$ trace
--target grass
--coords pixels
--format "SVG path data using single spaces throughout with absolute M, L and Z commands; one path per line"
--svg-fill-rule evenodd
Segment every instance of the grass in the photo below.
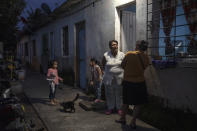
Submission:
M 172 109 L 164 107 L 164 105 L 161 99 L 157 97 L 151 96 L 149 100 L 150 100 L 149 103 L 143 106 L 139 118 L 144 121 L 163 131 L 196 131 L 197 129 L 196 123 L 197 119 L 197 115 L 188 110 L 189 111 L 185 112 L 179 109 Z

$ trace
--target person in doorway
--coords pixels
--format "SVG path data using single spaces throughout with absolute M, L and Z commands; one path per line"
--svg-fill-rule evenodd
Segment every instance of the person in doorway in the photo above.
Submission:
M 149 60 L 147 55 L 144 52 L 147 50 L 148 44 L 146 41 L 142 40 L 143 41 L 137 41 L 136 46 L 136 51 L 130 51 L 126 53 L 125 57 L 122 62 L 121 65 L 124 70 L 124 76 L 122 84 L 123 86 L 123 101 L 122 112 L 121 116 L 119 120 L 116 120 L 116 122 L 124 124 L 126 124 L 126 115 L 129 105 L 134 105 L 133 116 L 133 117 L 130 123 L 130 127 L 134 129 L 136 128 L 136 118 L 138 117 L 141 105 L 147 102 L 147 92 L 145 80 L 144 76 L 144 72 L 146 68 L 147 68 L 149 64 Z
M 101 101 L 101 93 L 102 77 L 102 72 L 100 66 L 96 63 L 96 59 L 92 58 L 90 60 L 90 72 L 91 74 L 90 85 L 93 86 L 96 91 L 96 95 L 97 99 L 95 101 L 96 103 Z
M 54 83 L 54 87 L 53 84 L 50 84 L 50 91 L 49 98 L 52 105 L 56 105 L 58 102 L 56 98 L 55 97 L 56 90 L 59 83 L 59 80 L 63 81 L 63 80 L 62 78 L 58 76 L 58 72 L 57 68 L 58 66 L 58 62 L 54 60 L 51 65 L 52 65 L 52 67 L 48 69 L 47 78 L 53 78 L 53 81 L 52 82 Z
M 104 54 L 102 62 L 104 69 L 103 84 L 104 82 L 105 88 L 105 93 L 107 105 L 107 109 L 108 108 L 106 112 L 107 115 L 111 114 L 113 111 L 117 110 L 119 114 L 121 114 L 121 110 L 120 110 L 122 103 L 122 88 L 121 84 L 123 77 L 123 70 L 121 67 L 121 63 L 125 55 L 124 53 L 118 50 L 118 42 L 115 40 L 111 40 L 110 42 L 109 40 L 109 45 L 110 51 L 109 51 L 105 53 Z

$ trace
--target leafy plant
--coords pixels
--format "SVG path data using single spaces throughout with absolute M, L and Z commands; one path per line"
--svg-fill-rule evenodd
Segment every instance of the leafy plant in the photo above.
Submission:
M 25 1 L 23 0 L 1 0 L 0 3 L 0 30 L 1 28 L 0 35 L 0 41 L 4 42 L 5 44 L 5 48 L 11 48 L 11 46 L 14 50 L 16 46 L 16 36 L 18 29 L 17 24 L 19 21 L 20 20 L 19 17 L 21 14 L 26 5 Z

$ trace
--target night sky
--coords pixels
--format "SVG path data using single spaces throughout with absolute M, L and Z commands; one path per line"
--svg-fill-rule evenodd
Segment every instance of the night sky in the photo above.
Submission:
M 53 10 L 59 6 L 64 2 L 67 0 L 24 0 L 28 3 L 26 3 L 26 7 L 21 15 L 22 16 L 26 18 L 28 17 L 28 13 L 27 12 L 29 9 L 29 12 L 31 7 L 34 11 L 36 8 L 40 8 L 42 3 L 47 3 L 51 9 L 52 10 Z M 21 22 L 20 23 L 19 21 L 18 26 L 20 30 L 23 26 L 23 23 Z

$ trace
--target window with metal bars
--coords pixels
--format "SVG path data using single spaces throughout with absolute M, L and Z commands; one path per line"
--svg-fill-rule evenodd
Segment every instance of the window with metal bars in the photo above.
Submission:
M 147 39 L 149 42 L 149 55 L 151 55 L 153 59 L 153 60 L 170 61 L 168 60 L 175 61 L 182 61 L 186 62 L 191 61 L 191 59 L 196 62 L 197 62 L 197 0 L 147 0 Z

